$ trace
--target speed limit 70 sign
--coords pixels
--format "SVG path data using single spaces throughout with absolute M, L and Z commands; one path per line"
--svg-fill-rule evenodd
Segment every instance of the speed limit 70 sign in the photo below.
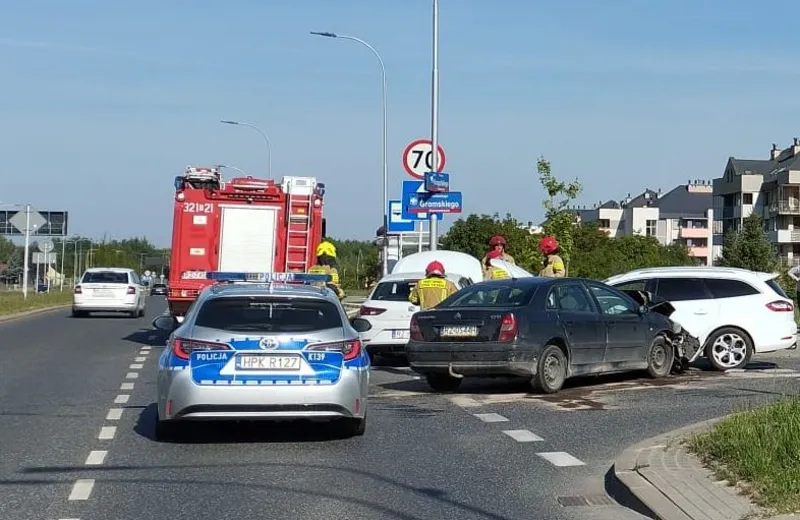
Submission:
M 403 153 L 403 165 L 406 172 L 412 177 L 416 179 L 423 180 L 426 172 L 433 171 L 433 147 L 430 139 L 417 139 L 407 145 Z M 442 146 L 438 144 L 438 158 L 436 171 L 440 172 L 444 171 L 446 160 L 445 152 Z

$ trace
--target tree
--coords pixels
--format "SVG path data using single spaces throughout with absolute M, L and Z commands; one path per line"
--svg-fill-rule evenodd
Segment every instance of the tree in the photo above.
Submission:
M 19 281 L 24 269 L 23 254 L 22 250 L 15 248 L 14 252 L 9 256 L 6 267 L 0 275 L 4 280 L 15 283 Z
M 341 240 L 331 239 L 337 249 L 337 261 L 339 265 L 340 281 L 344 289 L 363 289 L 365 279 L 377 279 L 379 268 L 378 254 L 379 250 L 378 246 L 369 241 Z
M 507 244 L 507 252 L 514 257 L 516 263 L 525 269 L 538 272 L 542 258 L 536 246 L 536 237 L 520 226 L 520 223 L 509 214 L 502 220 L 497 216 L 470 214 L 467 218 L 457 220 L 440 240 L 442 249 L 464 252 L 480 259 L 487 253 L 489 239 L 495 235 L 501 235 L 505 237 Z
M 763 226 L 761 218 L 755 213 L 751 213 L 751 215 L 744 219 L 741 230 L 728 232 L 724 238 L 722 255 L 718 263 L 723 266 L 734 267 L 763 272 L 775 272 L 779 267 L 780 263 L 774 247 L 769 240 Z
M 537 163 L 537 171 L 541 185 L 547 193 L 548 197 L 542 202 L 545 209 L 545 221 L 543 225 L 544 234 L 554 236 L 559 242 L 562 255 L 569 269 L 569 263 L 573 252 L 574 242 L 575 217 L 573 212 L 567 208 L 581 194 L 582 186 L 577 179 L 568 183 L 560 181 L 552 174 L 550 162 L 541 156 Z
M 9 262 L 10 258 L 17 252 L 17 248 L 12 241 L 4 237 L 0 236 L 0 263 L 5 263 Z

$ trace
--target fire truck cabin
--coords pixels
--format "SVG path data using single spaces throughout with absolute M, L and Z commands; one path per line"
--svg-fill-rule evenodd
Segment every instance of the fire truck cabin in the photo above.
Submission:
M 314 262 L 316 249 L 324 235 L 323 201 L 325 186 L 313 177 L 282 177 L 281 184 L 248 176 L 222 180 L 219 168 L 187 167 L 184 174 L 175 178 L 175 197 L 168 297 L 170 313 L 182 317 L 202 289 L 213 282 L 205 277 L 211 271 L 258 272 L 305 272 Z

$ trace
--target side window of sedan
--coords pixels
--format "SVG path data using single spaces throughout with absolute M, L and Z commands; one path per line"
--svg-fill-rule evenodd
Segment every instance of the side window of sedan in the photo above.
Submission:
M 596 311 L 588 293 L 584 289 L 581 285 L 573 284 L 564 284 L 558 285 L 552 289 L 548 299 L 548 307 L 561 311 L 573 313 L 595 313 Z
M 638 314 L 638 307 L 635 302 L 605 287 L 598 285 L 592 284 L 588 286 L 600 306 L 602 313 L 608 315 L 625 315 Z

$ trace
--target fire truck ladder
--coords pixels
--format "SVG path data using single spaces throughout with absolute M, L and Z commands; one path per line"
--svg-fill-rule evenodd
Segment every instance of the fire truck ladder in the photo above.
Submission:
M 296 186 L 294 182 L 288 182 L 286 186 L 288 197 L 288 227 L 286 245 L 286 271 L 306 271 L 308 267 L 309 248 L 311 240 L 312 197 L 306 186 Z M 302 193 L 293 193 L 295 187 Z

